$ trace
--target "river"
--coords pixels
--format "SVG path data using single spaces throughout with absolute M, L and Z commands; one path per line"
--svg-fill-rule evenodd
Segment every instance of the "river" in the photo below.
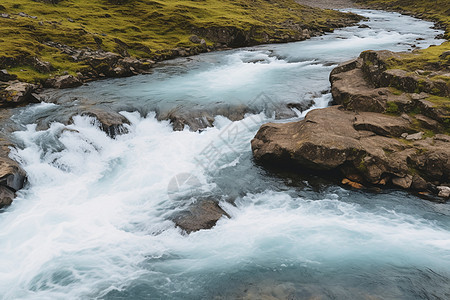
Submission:
M 287 176 L 271 173 L 252 162 L 250 142 L 262 123 L 272 121 L 283 122 L 301 119 L 307 111 L 294 110 L 284 114 L 272 114 L 288 104 L 300 105 L 313 101 L 311 109 L 326 107 L 331 99 L 328 77 L 331 70 L 339 63 L 357 56 L 362 51 L 384 49 L 403 51 L 444 42 L 434 38 L 440 31 L 433 29 L 431 23 L 395 13 L 365 10 L 352 10 L 367 17 L 366 28 L 350 27 L 303 42 L 262 46 L 211 53 L 161 63 L 148 75 L 98 81 L 75 89 L 47 92 L 52 103 L 43 103 L 15 109 L 11 122 L 20 129 L 11 134 L 20 146 L 11 153 L 27 172 L 29 181 L 12 205 L 0 212 L 0 297 L 6 299 L 450 299 L 450 204 L 425 201 L 403 191 L 389 190 L 378 193 L 345 189 L 329 181 L 311 176 Z M 170 219 L 198 199 L 216 199 L 231 218 L 221 218 L 213 229 L 184 234 Z M 214 126 L 197 132 L 173 130 L 169 121 L 159 120 L 157 116 L 168 112 L 199 111 L 217 112 L 222 106 L 231 111 L 244 106 L 253 112 L 234 122 L 223 116 L 215 117 Z M 77 116 L 70 125 L 62 125 L 57 120 L 81 104 L 119 110 L 130 122 L 127 133 L 111 139 L 86 117 Z M 38 131 L 36 123 L 43 119 L 52 121 L 48 129 Z

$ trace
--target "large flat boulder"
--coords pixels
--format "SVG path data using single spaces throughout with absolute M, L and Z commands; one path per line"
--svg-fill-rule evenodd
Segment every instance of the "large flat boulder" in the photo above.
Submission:
M 412 143 L 400 137 L 402 132 L 413 132 L 412 125 L 405 118 L 369 112 L 355 112 L 344 110 L 342 106 L 333 106 L 323 109 L 313 110 L 307 114 L 304 120 L 290 123 L 269 123 L 262 126 L 252 141 L 252 149 L 255 160 L 263 164 L 291 165 L 298 169 L 325 171 L 336 170 L 346 177 L 363 184 L 376 185 L 392 184 L 402 188 L 412 188 L 414 176 L 416 189 L 427 189 L 422 181 L 438 184 L 448 183 L 450 166 L 450 142 L 442 138 L 436 139 L 425 138 Z

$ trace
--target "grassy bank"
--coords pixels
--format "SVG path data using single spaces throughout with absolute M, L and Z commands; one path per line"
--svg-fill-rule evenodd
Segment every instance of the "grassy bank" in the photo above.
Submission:
M 446 0 L 432 0 L 428 1 L 418 0 L 354 0 L 356 3 L 373 8 L 382 9 L 388 9 L 411 14 L 421 18 L 432 20 L 441 26 L 445 31 L 445 38 L 450 41 L 450 1 Z M 416 51 L 412 54 L 408 55 L 404 55 L 404 60 L 400 60 L 392 61 L 391 68 L 397 68 L 409 71 L 433 69 L 433 71 L 440 70 L 444 70 L 450 68 L 450 56 L 441 56 L 446 51 L 450 51 L 450 42 L 446 42 L 437 47 L 431 47 L 427 49 Z M 439 79 L 448 80 L 448 77 L 441 77 Z
M 6 68 L 21 80 L 32 82 L 41 81 L 49 77 L 68 72 L 72 75 L 86 67 L 82 62 L 75 62 L 67 55 L 52 47 L 46 46 L 44 42 L 52 41 L 78 48 L 100 49 L 134 57 L 154 59 L 169 54 L 174 48 L 196 46 L 189 38 L 195 30 L 213 28 L 231 28 L 245 32 L 251 32 L 253 36 L 253 43 L 272 42 L 271 37 L 290 36 L 296 29 L 289 24 L 298 24 L 302 27 L 324 31 L 330 30 L 336 24 L 346 18 L 346 14 L 329 10 L 322 10 L 301 6 L 293 0 L 142 0 L 42 0 L 37 2 L 32 0 L 2 0 L 0 4 L 0 39 L 0 68 Z M 51 72 L 39 70 L 29 62 L 29 57 L 36 57 L 45 62 L 49 62 L 53 67 Z M 215 42 L 213 37 L 199 36 L 206 40 L 208 46 Z
M 450 55 L 446 55 L 446 52 L 450 51 L 450 1 L 446 0 L 432 0 L 428 1 L 418 0 L 354 0 L 356 3 L 373 8 L 382 9 L 387 9 L 412 14 L 418 17 L 431 20 L 440 25 L 445 31 L 445 37 L 448 41 L 439 46 L 434 46 L 427 49 L 413 51 L 413 53 L 401 55 L 401 58 L 395 58 L 388 61 L 388 68 L 404 70 L 415 76 L 421 77 L 424 81 L 428 80 L 435 81 L 442 81 L 446 82 L 447 86 L 450 86 Z M 434 95 L 426 99 L 431 102 L 438 108 L 450 113 L 450 98 Z M 448 132 L 448 124 L 445 124 Z
M 419 17 L 429 19 L 439 23 L 446 28 L 446 35 L 447 39 L 450 39 L 450 1 L 446 0 L 427 0 L 429 1 L 421 0 L 352 0 L 356 3 L 376 9 L 388 9 L 403 12 L 409 12 Z

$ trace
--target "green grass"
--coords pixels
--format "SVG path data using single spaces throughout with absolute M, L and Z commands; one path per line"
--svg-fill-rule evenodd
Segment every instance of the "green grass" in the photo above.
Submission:
M 393 102 L 387 102 L 386 105 L 387 103 L 386 113 L 396 115 L 400 114 L 399 113 L 399 108 L 397 104 Z
M 415 51 L 411 53 L 401 55 L 401 58 L 393 58 L 388 61 L 388 68 L 393 69 L 401 69 L 415 74 L 424 79 L 445 81 L 448 87 L 450 84 L 450 76 L 448 76 L 450 68 L 450 55 L 445 58 L 439 57 L 445 52 L 450 50 L 450 42 L 448 41 L 438 46 L 433 46 L 426 49 Z M 450 40 L 450 3 L 450 0 L 354 0 L 355 2 L 375 8 L 386 9 L 392 9 L 398 11 L 406 11 L 414 14 L 419 17 L 429 19 L 439 23 L 445 28 L 445 39 Z M 450 97 L 440 97 L 434 95 L 426 99 L 434 104 L 435 107 L 450 113 Z M 450 119 L 445 119 L 443 123 L 445 133 L 450 134 Z M 394 108 L 388 106 L 388 110 L 393 110 Z M 418 129 L 426 131 L 418 125 Z M 440 91 L 432 92 L 433 93 L 437 93 Z
M 446 0 L 352 0 L 355 2 L 363 5 L 367 5 L 371 7 L 383 9 L 389 8 L 398 11 L 407 11 L 413 13 L 418 16 L 436 21 L 441 23 L 446 29 L 446 35 L 447 39 L 450 39 L 450 1 Z
M 450 41 L 450 1 L 446 0 L 358 0 L 352 0 L 357 3 L 380 9 L 392 9 L 398 11 L 406 11 L 414 14 L 417 16 L 435 21 L 442 25 L 445 29 L 445 38 Z M 415 51 L 413 53 L 404 55 L 402 59 L 392 59 L 390 62 L 390 68 L 396 68 L 408 71 L 436 69 L 444 69 L 450 67 L 450 56 L 445 59 L 439 57 L 444 51 L 450 51 L 450 42 L 446 42 L 441 45 L 427 48 L 427 49 Z M 440 76 L 437 79 L 448 81 L 448 77 Z
M 20 80 L 37 81 L 64 72 L 74 73 L 83 68 L 82 64 L 70 62 L 70 58 L 53 48 L 43 45 L 44 41 L 52 41 L 78 48 L 100 49 L 118 53 L 124 46 L 130 54 L 139 58 L 151 58 L 168 53 L 174 48 L 195 46 L 188 40 L 195 28 L 230 27 L 255 33 L 255 37 L 267 32 L 268 36 L 290 34 L 292 30 L 280 24 L 290 19 L 293 23 L 300 23 L 311 28 L 329 30 L 329 21 L 334 22 L 346 17 L 346 14 L 335 11 L 310 8 L 299 5 L 293 0 L 123 0 L 63 0 L 56 4 L 43 3 L 30 0 L 1 0 L 0 12 L 10 14 L 12 19 L 0 18 L 0 67 L 5 68 L 2 57 L 25 57 L 34 56 L 49 62 L 55 67 L 56 71 L 50 74 L 42 74 L 28 66 L 14 66 L 10 71 L 19 76 Z M 38 19 L 17 16 L 21 11 Z M 207 40 L 208 45 L 213 42 Z
M 421 74 L 435 80 L 440 79 L 448 82 L 450 77 L 444 76 L 429 76 L 433 74 L 432 71 L 449 69 L 450 65 L 450 55 L 445 58 L 440 57 L 443 53 L 450 50 L 450 42 L 446 42 L 441 45 L 429 47 L 429 48 L 402 55 L 401 59 L 396 59 L 394 58 L 389 61 L 389 68 L 401 69 L 410 72 L 418 70 L 425 71 Z

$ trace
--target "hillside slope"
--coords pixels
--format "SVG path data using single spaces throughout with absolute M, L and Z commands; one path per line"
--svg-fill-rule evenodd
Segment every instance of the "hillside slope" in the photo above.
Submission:
M 23 81 L 34 82 L 42 82 L 47 78 L 69 73 L 75 76 L 78 71 L 86 75 L 92 67 L 86 60 L 72 57 L 76 51 L 82 49 L 89 51 L 98 50 L 115 53 L 123 57 L 132 57 L 156 60 L 194 54 L 217 48 L 246 46 L 264 43 L 283 42 L 299 40 L 346 25 L 359 19 L 354 15 L 302 6 L 291 0 L 124 0 L 2 0 L 0 7 L 0 69 L 6 69 Z M 103 75 L 110 76 L 116 74 L 96 74 L 90 76 Z M 127 72 L 118 75 L 131 75 Z

